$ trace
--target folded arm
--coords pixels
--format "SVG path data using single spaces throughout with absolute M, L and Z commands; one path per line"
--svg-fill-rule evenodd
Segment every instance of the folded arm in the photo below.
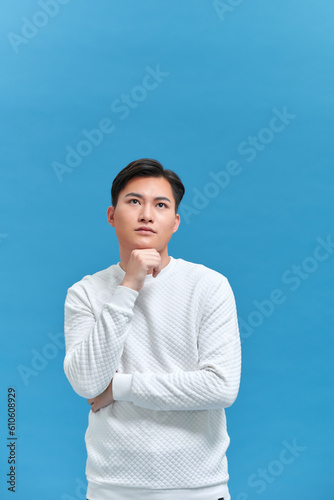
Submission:
M 206 410 L 224 408 L 231 406 L 237 397 L 240 382 L 241 364 L 241 350 L 236 307 L 233 293 L 227 279 L 223 277 L 219 283 L 212 286 L 208 294 L 198 334 L 198 369 L 191 371 L 179 371 L 172 373 L 142 373 L 124 374 L 116 373 L 113 380 L 113 396 L 115 400 L 128 401 L 137 406 L 154 410 Z
M 138 294 L 135 290 L 120 285 L 116 287 L 110 302 L 104 304 L 98 318 L 94 316 L 89 300 L 82 285 L 75 285 L 68 290 L 65 305 L 65 337 L 66 353 L 64 361 L 64 371 L 74 390 L 81 396 L 87 398 L 93 398 L 103 392 L 109 385 L 117 369 L 123 351 L 129 325 L 133 316 L 133 307 Z

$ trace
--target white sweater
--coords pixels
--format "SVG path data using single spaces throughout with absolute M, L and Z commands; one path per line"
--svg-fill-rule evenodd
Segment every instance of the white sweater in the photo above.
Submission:
M 135 498 L 157 498 L 198 498 L 218 500 L 220 496 L 229 499 L 227 487 L 228 475 L 226 453 L 229 443 L 224 409 L 233 403 L 239 390 L 241 363 L 241 352 L 236 307 L 233 293 L 228 281 L 223 275 L 203 265 L 170 257 L 170 261 L 154 279 L 152 274 L 146 276 L 144 286 L 139 292 L 121 285 L 125 272 L 118 263 L 92 275 L 88 275 L 68 289 L 65 305 L 65 330 L 66 352 L 64 363 L 64 371 L 74 390 L 83 398 L 94 398 L 105 390 L 113 377 L 113 395 L 115 402 L 95 413 L 89 410 L 89 423 L 86 433 L 87 461 L 86 472 L 88 483 L 88 500 Z

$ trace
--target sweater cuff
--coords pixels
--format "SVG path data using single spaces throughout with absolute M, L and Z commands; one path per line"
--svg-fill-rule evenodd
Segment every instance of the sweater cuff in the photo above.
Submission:
M 132 391 L 131 393 L 132 380 L 133 374 L 123 374 L 115 373 L 113 378 L 112 387 L 113 399 L 116 401 L 125 401 L 132 402 Z
M 120 309 L 133 312 L 133 309 L 136 299 L 140 293 L 135 290 L 131 289 L 131 288 L 120 285 L 119 284 L 116 288 L 112 297 L 111 303 Z

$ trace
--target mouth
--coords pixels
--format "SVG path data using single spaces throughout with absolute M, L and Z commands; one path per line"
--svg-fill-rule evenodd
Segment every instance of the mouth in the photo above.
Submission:
M 155 233 L 151 230 L 142 229 L 139 229 L 135 231 L 138 232 L 142 234 L 153 234 Z

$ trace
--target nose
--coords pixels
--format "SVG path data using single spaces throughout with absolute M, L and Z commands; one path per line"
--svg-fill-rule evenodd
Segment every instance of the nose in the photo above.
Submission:
M 151 209 L 147 206 L 142 205 L 143 208 L 142 209 L 140 216 L 140 221 L 146 221 L 153 222 L 153 217 L 151 213 Z

